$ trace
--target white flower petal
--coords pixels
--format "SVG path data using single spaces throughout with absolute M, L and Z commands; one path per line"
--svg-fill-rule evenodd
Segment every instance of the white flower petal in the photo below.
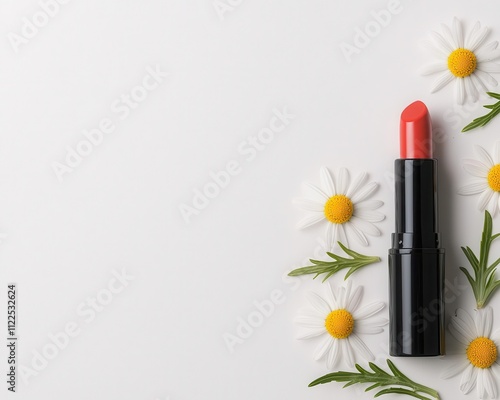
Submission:
M 473 318 L 464 309 L 460 308 L 456 312 L 456 316 L 452 318 L 452 323 L 458 325 L 462 327 L 466 335 L 469 342 L 479 336 L 476 330 L 476 326 Z
M 420 69 L 420 75 L 425 76 L 433 74 L 438 72 L 442 72 L 446 71 L 448 67 L 446 62 L 443 60 L 444 61 L 439 61 L 431 63 L 427 65 L 426 65 Z
M 337 303 L 339 307 L 339 309 L 345 309 L 345 290 L 344 286 L 340 286 L 338 289 L 337 294 Z
M 317 310 L 310 307 L 300 307 L 298 311 L 298 316 L 306 316 L 318 319 L 324 321 L 325 317 L 322 313 L 318 312 Z
M 480 23 L 477 21 L 469 32 L 465 35 L 464 42 L 464 48 L 469 49 L 471 49 L 471 44 L 473 44 L 474 40 L 476 37 L 480 29 Z
M 333 370 L 338 362 L 339 358 L 340 346 L 339 340 L 332 340 L 332 346 L 328 354 L 327 363 L 327 368 L 331 370 Z
M 355 227 L 364 233 L 373 236 L 379 236 L 381 235 L 381 231 L 374 225 L 370 222 L 368 222 L 355 216 L 352 216 L 350 222 Z
M 477 368 L 474 368 L 470 363 L 466 368 L 462 375 L 460 385 L 460 389 L 464 394 L 468 394 L 474 388 L 476 384 L 477 374 Z
M 474 52 L 483 44 L 489 33 L 489 28 L 485 26 L 481 27 L 477 22 L 470 34 L 469 40 L 466 39 L 466 43 L 465 44 L 466 48 Z
M 324 326 L 321 328 L 316 328 L 312 329 L 307 332 L 297 336 L 296 339 L 299 340 L 306 340 L 320 336 L 326 333 Z
M 340 224 L 342 225 L 338 225 L 338 234 L 337 241 L 341 242 L 343 244 L 347 247 L 349 248 L 349 243 L 345 230 L 344 224 Z
M 480 211 L 484 211 L 488 205 L 495 192 L 491 189 L 488 187 L 481 195 L 478 201 L 478 207 Z
M 344 296 L 341 308 L 349 310 L 348 306 L 350 298 L 351 298 L 352 282 L 351 280 L 346 281 L 343 286 L 344 290 Z
M 477 65 L 477 69 L 484 72 L 489 73 L 500 73 L 500 64 L 490 61 L 486 61 L 484 62 L 478 62 Z
M 328 200 L 330 196 L 329 196 L 322 190 L 316 186 L 311 184 L 307 182 L 305 182 L 304 181 L 303 186 L 310 190 L 316 194 L 324 201 Z
M 441 379 L 448 379 L 454 376 L 455 376 L 461 372 L 465 369 L 466 369 L 470 362 L 466 361 L 461 361 L 463 362 L 454 362 L 441 373 Z
M 495 191 L 487 206 L 488 211 L 489 211 L 493 218 L 496 216 L 498 210 L 499 194 L 499 193 Z
M 450 29 L 447 25 L 443 24 L 441 24 L 441 34 L 444 39 L 449 46 L 453 49 L 455 49 L 459 47 Z
M 320 296 L 317 293 L 313 292 L 308 292 L 307 297 L 309 301 L 315 310 L 326 318 L 327 315 L 332 311 L 330 307 L 326 301 Z
M 474 149 L 480 160 L 483 164 L 489 168 L 493 167 L 494 165 L 493 161 L 491 157 L 487 151 L 482 147 L 478 145 L 474 145 Z
M 464 36 L 463 32 L 462 25 L 459 19 L 455 17 L 453 20 L 452 29 L 453 27 L 453 36 L 455 40 L 458 49 L 459 48 L 463 48 L 464 46 Z
M 337 242 L 338 230 L 338 224 L 335 224 L 328 222 L 326 230 L 326 245 L 327 251 L 333 251 L 334 248 Z
M 495 164 L 500 164 L 500 141 L 497 141 L 494 147 L 493 160 Z
M 484 378 L 484 369 L 479 368 L 477 372 L 477 390 L 478 398 L 480 399 L 484 399 L 485 392 L 484 381 L 483 376 Z
M 315 213 L 303 218 L 302 220 L 298 222 L 297 227 L 299 229 L 304 229 L 317 223 L 323 220 L 325 220 L 324 214 L 322 213 Z
M 331 197 L 337 193 L 335 189 L 335 185 L 333 179 L 333 178 L 329 171 L 326 167 L 322 167 L 320 170 L 320 177 L 323 189 L 327 195 Z
M 324 211 L 324 204 L 321 203 L 317 201 L 306 199 L 301 198 L 293 199 L 293 203 L 298 207 L 302 209 L 307 211 L 322 212 Z
M 352 368 L 354 367 L 355 362 L 355 358 L 354 356 L 352 347 L 350 343 L 347 339 L 341 339 L 340 342 L 342 346 L 342 354 L 345 356 L 347 365 Z
M 344 228 L 346 232 L 346 235 L 349 239 L 349 236 L 353 236 L 356 241 L 360 244 L 364 246 L 368 246 L 368 241 L 366 237 L 363 232 L 362 232 L 353 225 L 348 222 L 348 223 L 344 224 Z
M 364 172 L 360 174 L 359 174 L 349 187 L 347 190 L 346 195 L 347 197 L 352 198 L 354 194 L 355 195 L 359 188 L 363 186 L 366 182 L 368 175 L 368 174 Z
M 317 347 L 315 351 L 313 356 L 314 360 L 318 360 L 324 357 L 325 355 L 330 349 L 333 343 L 333 338 L 329 335 L 327 335 L 320 343 Z
M 351 313 L 355 312 L 357 309 L 361 300 L 363 292 L 363 290 L 362 286 L 358 286 L 354 291 L 350 299 L 348 299 L 347 308 Z
M 382 310 L 385 306 L 386 305 L 382 302 L 376 302 L 365 306 L 361 308 L 352 314 L 354 318 L 355 321 L 365 319 L 370 317 L 376 314 Z
M 379 222 L 384 220 L 385 219 L 385 215 L 381 213 L 376 211 L 364 210 L 358 210 L 355 206 L 353 215 L 366 221 L 371 222 Z
M 458 194 L 463 195 L 473 195 L 478 194 L 482 192 L 488 188 L 488 184 L 484 179 L 483 181 L 479 181 L 477 182 L 471 183 L 462 187 L 458 190 Z
M 492 325 L 493 321 L 493 312 L 490 306 L 485 308 L 477 310 L 476 315 L 476 325 L 479 336 L 487 337 L 491 336 Z
M 456 80 L 455 88 L 456 94 L 456 100 L 459 105 L 463 105 L 465 101 L 465 87 L 464 80 L 460 78 Z
M 465 346 L 468 346 L 470 343 L 470 339 L 468 339 L 468 335 L 464 332 L 463 327 L 456 325 L 450 324 L 449 327 L 449 331 L 454 338 L 459 342 Z
M 374 360 L 374 356 L 372 352 L 370 351 L 366 345 L 357 335 L 353 333 L 345 340 L 348 340 L 350 344 L 355 351 L 357 353 L 361 355 L 365 360 L 370 361 Z
M 475 70 L 474 75 L 487 85 L 489 87 L 496 87 L 498 84 L 497 80 L 495 79 L 489 74 L 480 70 L 476 69 L 476 72 Z
M 431 34 L 435 45 L 441 50 L 448 54 L 452 52 L 453 50 L 453 46 L 445 40 L 443 36 L 437 32 L 433 31 Z
M 451 81 L 455 79 L 455 76 L 448 70 L 439 75 L 434 81 L 431 89 L 431 93 L 435 93 L 440 90 L 451 82 Z
M 326 300 L 332 310 L 334 310 L 340 308 L 338 305 L 337 298 L 333 289 L 329 281 L 326 284 Z
M 378 187 L 378 183 L 374 182 L 372 182 L 368 184 L 361 188 L 356 192 L 352 198 L 351 196 L 351 200 L 355 205 L 356 207 L 357 203 L 361 202 L 367 199 Z
M 494 50 L 487 51 L 483 50 L 480 52 L 475 53 L 477 60 L 478 63 L 490 62 L 496 60 L 500 57 L 500 49 L 496 49 Z
M 382 327 L 376 326 L 367 325 L 355 324 L 354 332 L 362 334 L 378 334 L 383 332 L 384 330 Z
M 355 322 L 359 326 L 369 326 L 382 327 L 387 325 L 389 321 L 387 318 L 373 318 L 373 317 L 368 320 L 360 320 Z
M 355 208 L 357 210 L 375 210 L 379 208 L 384 204 L 382 201 L 378 200 L 367 200 L 360 202 L 356 203 Z
M 294 322 L 298 325 L 303 327 L 316 329 L 317 328 L 322 328 L 324 333 L 325 331 L 325 318 L 319 318 L 308 315 L 300 315 L 296 317 L 295 316 Z
M 483 80 L 479 78 L 479 76 L 477 72 L 479 72 L 477 69 L 476 72 L 468 77 L 473 80 L 473 81 L 477 89 L 478 88 L 479 88 L 484 91 L 487 91 L 488 89 Z
M 474 54 L 475 54 L 478 61 L 482 61 L 481 58 L 486 57 L 488 53 L 492 53 L 496 54 L 499 42 L 497 41 L 492 41 L 480 47 Z
M 346 305 L 347 301 L 346 299 L 347 297 L 347 290 L 349 289 L 350 292 L 350 287 L 341 286 L 340 288 L 339 286 L 338 300 L 338 304 L 340 309 L 346 309 Z
M 437 46 L 436 45 L 435 43 L 430 40 L 425 39 L 420 42 L 422 47 L 433 54 L 436 58 L 440 58 L 447 59 L 449 52 Z
M 469 173 L 474 176 L 481 178 L 486 178 L 488 174 L 490 167 L 487 166 L 483 163 L 479 161 L 472 159 L 464 159 L 463 162 L 463 168 Z
M 493 373 L 490 369 L 485 369 L 483 373 L 483 381 L 486 391 L 490 399 L 495 399 L 497 395 L 497 387 Z
M 499 42 L 497 41 L 493 41 L 481 46 L 481 47 L 476 53 L 484 51 L 492 51 L 498 48 Z
M 478 91 L 474 83 L 470 77 L 471 76 L 467 77 L 464 77 L 463 79 L 465 86 L 465 90 L 468 96 L 472 102 L 477 102 L 479 95 Z
M 337 181 L 337 186 L 338 194 L 346 194 L 348 186 L 349 186 L 349 173 L 347 169 L 342 167 L 339 171 Z

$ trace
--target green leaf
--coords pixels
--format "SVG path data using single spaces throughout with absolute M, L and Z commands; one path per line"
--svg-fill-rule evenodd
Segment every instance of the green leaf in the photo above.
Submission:
M 380 391 L 374 396 L 375 398 L 383 395 L 390 394 L 403 394 L 417 398 L 421 400 L 429 400 L 429 398 L 419 394 L 411 390 L 400 388 L 388 388 L 390 389 L 385 389 Z
M 404 375 L 394 364 L 391 360 L 387 359 L 388 366 L 393 375 L 391 375 L 375 364 L 369 363 L 370 369 L 374 372 L 369 372 L 358 364 L 355 365 L 357 372 L 351 372 L 341 371 L 327 374 L 315 380 L 308 385 L 310 387 L 331 382 L 345 382 L 344 388 L 356 384 L 372 384 L 364 390 L 367 391 L 380 387 L 386 387 L 373 396 L 376 397 L 387 394 L 403 394 L 423 400 L 439 399 L 439 394 L 435 390 L 415 382 Z
M 475 271 L 477 271 L 479 267 L 479 261 L 476 256 L 473 252 L 469 247 L 462 247 L 462 250 L 466 256 L 469 262 Z
M 488 267 L 488 261 L 492 242 L 498 238 L 500 234 L 492 235 L 493 223 L 491 215 L 488 211 L 485 211 L 483 230 L 481 238 L 480 247 L 479 260 L 475 255 L 473 251 L 468 247 L 461 247 L 473 269 L 473 275 L 464 267 L 459 268 L 465 275 L 473 291 L 476 300 L 476 304 L 478 308 L 484 307 L 493 293 L 499 288 L 500 281 L 495 280 L 496 269 L 500 263 L 500 257 Z
M 462 129 L 462 132 L 466 132 L 481 126 L 483 126 L 490 122 L 492 119 L 500 113 L 500 101 L 496 103 L 491 105 L 485 105 L 484 107 L 491 110 L 490 112 L 482 116 L 475 119 L 470 123 Z M 500 100 L 500 94 L 495 93 L 491 92 L 486 93 L 491 97 Z
M 298 268 L 288 273 L 289 276 L 297 276 L 309 274 L 315 274 L 313 279 L 322 274 L 326 274 L 323 280 L 323 282 L 339 271 L 347 268 L 349 269 L 344 278 L 345 280 L 353 273 L 365 266 L 380 261 L 380 257 L 363 255 L 348 248 L 340 242 L 338 242 L 339 245 L 344 252 L 352 258 L 346 258 L 327 251 L 327 255 L 334 260 L 332 261 L 325 261 L 310 259 L 309 261 L 314 265 Z
M 492 92 L 486 92 L 486 94 L 493 98 L 500 100 L 500 94 Z

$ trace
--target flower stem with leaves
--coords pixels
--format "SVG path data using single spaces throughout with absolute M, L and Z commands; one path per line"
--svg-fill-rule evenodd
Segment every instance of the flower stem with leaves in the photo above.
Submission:
M 462 250 L 473 268 L 474 278 L 466 268 L 460 266 L 460 269 L 466 276 L 472 288 L 478 308 L 483 308 L 486 304 L 490 297 L 500 285 L 500 280 L 495 279 L 496 268 L 500 262 L 500 257 L 488 267 L 488 261 L 490 249 L 492 242 L 500 236 L 500 233 L 492 235 L 492 218 L 489 212 L 485 210 L 485 215 L 484 224 L 480 249 L 479 259 L 469 247 L 462 247 Z
M 466 132 L 471 130 L 485 125 L 488 123 L 496 116 L 500 113 L 500 94 L 492 92 L 487 92 L 488 95 L 493 98 L 499 100 L 499 101 L 494 104 L 486 105 L 482 107 L 492 110 L 490 112 L 482 116 L 475 119 L 470 123 L 462 129 L 462 132 Z
M 339 245 L 346 254 L 353 258 L 346 258 L 327 251 L 327 255 L 333 259 L 333 261 L 323 261 L 310 259 L 310 261 L 313 265 L 296 269 L 287 274 L 290 276 L 297 276 L 309 274 L 315 274 L 314 279 L 321 274 L 326 274 L 323 280 L 323 283 L 334 274 L 343 269 L 349 268 L 349 270 L 343 279 L 347 279 L 352 273 L 365 266 L 380 261 L 380 257 L 374 256 L 366 256 L 349 249 L 344 245 L 338 241 Z
M 399 394 L 406 395 L 423 400 L 440 399 L 439 395 L 437 391 L 413 381 L 403 374 L 394 364 L 391 360 L 387 359 L 387 363 L 393 375 L 391 375 L 373 363 L 368 363 L 373 372 L 366 370 L 357 363 L 355 366 L 358 372 L 349 372 L 341 371 L 328 374 L 321 377 L 310 383 L 309 387 L 331 382 L 346 382 L 343 388 L 356 384 L 371 383 L 371 385 L 364 390 L 367 391 L 381 387 L 389 387 L 381 390 L 374 395 L 375 398 L 387 394 Z

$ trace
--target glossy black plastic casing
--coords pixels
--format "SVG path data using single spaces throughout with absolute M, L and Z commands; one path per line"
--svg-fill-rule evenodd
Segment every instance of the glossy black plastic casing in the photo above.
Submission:
M 444 279 L 444 249 L 440 248 L 440 235 L 438 231 L 437 172 L 437 159 L 397 159 L 395 163 L 395 184 L 396 230 L 392 237 L 392 247 L 389 251 L 389 274 L 390 352 L 391 356 L 404 356 L 415 357 L 443 355 L 445 351 L 444 340 L 444 305 L 443 301 Z

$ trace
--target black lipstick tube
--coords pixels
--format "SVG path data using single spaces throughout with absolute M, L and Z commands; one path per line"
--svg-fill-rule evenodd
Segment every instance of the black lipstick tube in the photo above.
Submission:
M 437 168 L 437 160 L 430 158 L 415 158 L 411 159 L 396 159 L 395 164 L 395 195 L 396 229 L 392 236 L 392 247 L 389 251 L 389 276 L 390 352 L 391 356 L 421 357 L 426 356 L 437 356 L 445 354 L 444 335 L 444 304 L 443 300 L 444 282 L 444 250 L 440 246 L 440 235 L 438 231 Z

